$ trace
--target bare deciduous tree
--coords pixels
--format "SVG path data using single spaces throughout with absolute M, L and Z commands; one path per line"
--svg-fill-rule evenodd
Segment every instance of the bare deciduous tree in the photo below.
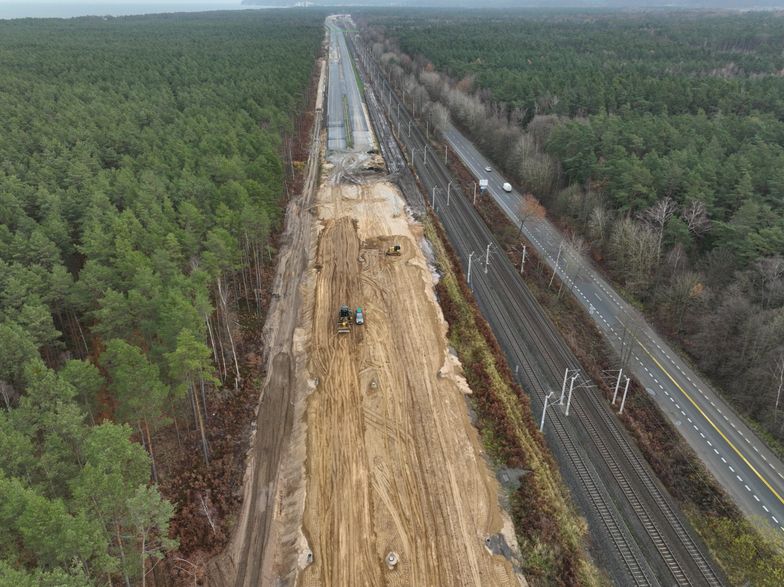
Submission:
M 782 391 L 784 388 L 784 348 L 779 353 L 778 358 L 773 367 L 772 372 L 776 389 L 776 397 L 774 407 L 774 424 L 777 420 L 778 410 Z
M 759 294 L 761 303 L 763 308 L 768 308 L 776 305 L 784 300 L 784 258 L 780 257 L 767 257 L 757 261 L 754 266 L 759 285 L 757 290 Z
M 681 264 L 684 264 L 688 259 L 686 252 L 680 243 L 676 243 L 669 251 L 666 257 L 666 263 L 672 275 L 678 274 Z
M 527 134 L 531 135 L 534 140 L 537 147 L 542 149 L 549 138 L 552 131 L 560 122 L 558 117 L 554 115 L 536 115 L 529 123 L 526 128 Z
M 694 304 L 702 297 L 704 290 L 704 286 L 700 275 L 692 271 L 685 271 L 676 275 L 667 291 L 667 297 L 675 327 L 679 328 L 682 324 L 688 310 Z
M 661 249 L 663 238 L 664 229 L 667 223 L 676 211 L 677 205 L 673 199 L 667 196 L 652 206 L 641 213 L 639 217 L 654 229 L 656 234 L 656 259 L 658 260 L 661 256 Z
M 441 131 L 444 130 L 449 120 L 449 112 L 443 105 L 438 102 L 429 102 L 426 107 L 426 116 L 432 127 Z
M 508 167 L 515 171 L 519 181 L 528 189 L 543 198 L 549 197 L 555 188 L 558 177 L 558 162 L 547 154 L 542 152 L 536 145 L 535 141 L 531 135 L 515 133 L 518 137 L 508 157 Z
M 588 228 L 590 236 L 597 244 L 602 245 L 609 236 L 609 231 L 612 215 L 603 205 L 599 204 L 594 207 L 590 214 L 588 222 Z
M 520 220 L 520 235 L 524 224 L 529 218 L 544 218 L 546 214 L 546 211 L 539 201 L 530 193 L 526 193 L 523 197 L 518 207 L 518 213 Z
M 439 100 L 443 86 L 441 77 L 438 73 L 431 71 L 422 71 L 419 75 L 419 81 L 425 88 L 433 100 Z
M 628 287 L 634 290 L 639 291 L 647 287 L 652 272 L 657 260 L 657 250 L 658 236 L 649 226 L 635 222 L 632 218 L 625 217 L 618 220 L 613 228 L 609 245 L 611 254 L 617 269 L 624 274 L 624 279 Z
M 706 207 L 704 203 L 698 200 L 691 200 L 681 213 L 681 218 L 685 221 L 690 232 L 698 237 L 706 233 L 710 228 L 710 221 L 707 215 Z
M 455 89 L 463 93 L 469 93 L 472 91 L 474 84 L 474 75 L 468 75 L 463 78 L 455 85 Z

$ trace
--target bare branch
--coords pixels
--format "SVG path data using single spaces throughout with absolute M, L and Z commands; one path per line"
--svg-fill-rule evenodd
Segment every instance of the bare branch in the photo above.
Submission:
M 707 214 L 706 207 L 704 203 L 698 200 L 692 200 L 682 212 L 681 217 L 686 223 L 690 232 L 696 236 L 701 236 L 707 232 L 710 228 L 711 224 Z

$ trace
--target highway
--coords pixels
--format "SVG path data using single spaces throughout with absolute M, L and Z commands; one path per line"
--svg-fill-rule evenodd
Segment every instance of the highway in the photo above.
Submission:
M 753 519 L 762 519 L 784 532 L 784 465 L 745 424 L 700 375 L 647 324 L 644 317 L 633 307 L 624 301 L 587 258 L 577 255 L 563 246 L 558 264 L 558 273 L 616 351 L 619 357 L 626 357 L 626 366 L 643 385 L 723 487 L 746 515 Z M 476 178 L 489 179 L 489 193 L 515 225 L 520 225 L 519 204 L 522 198 L 518 191 L 504 192 L 501 185 L 507 180 L 494 170 L 489 174 L 483 170 L 492 164 L 451 124 L 443 134 L 450 146 Z M 524 234 L 551 267 L 555 267 L 563 236 L 549 220 L 528 218 L 523 225 Z
M 549 409 L 544 432 L 563 474 L 589 524 L 593 555 L 618 585 L 721 585 L 725 583 L 703 546 L 623 428 L 586 376 L 579 376 L 569 416 L 564 405 L 557 403 Z M 531 396 L 534 413 L 541 413 L 542 400 L 549 391 L 560 391 L 565 367 L 578 374 L 580 365 L 556 329 L 499 247 L 490 231 L 439 158 L 425 155 L 427 142 L 415 123 L 409 136 L 410 115 L 387 84 L 365 50 L 361 50 L 365 71 L 371 72 L 367 93 L 376 92 L 369 104 L 385 107 L 391 124 L 377 130 L 382 146 L 392 139 L 387 135 L 391 127 L 404 129 L 396 136 L 416 173 L 466 271 L 469 259 L 473 260 L 472 287 L 478 303 L 523 387 Z

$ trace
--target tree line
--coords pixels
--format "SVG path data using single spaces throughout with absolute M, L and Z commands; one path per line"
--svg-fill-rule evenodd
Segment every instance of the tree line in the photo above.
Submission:
M 271 231 L 280 223 L 285 196 L 284 135 L 292 132 L 292 117 L 304 104 L 304 94 L 323 33 L 322 16 L 281 11 L 0 22 L 0 112 L 0 465 L 0 584 L 74 586 L 143 583 L 155 561 L 177 544 L 168 527 L 176 506 L 162 497 L 155 482 L 161 477 L 155 435 L 165 428 L 175 430 L 180 451 L 196 445 L 206 463 L 210 458 L 208 405 L 218 410 L 220 393 L 230 393 L 240 384 L 238 313 L 259 313 L 271 270 Z
M 659 327 L 678 340 L 701 369 L 722 389 L 735 407 L 784 441 L 781 394 L 784 389 L 784 73 L 784 17 L 778 14 L 630 13 L 532 11 L 471 13 L 422 11 L 403 16 L 382 12 L 364 15 L 364 29 L 377 57 L 413 104 L 425 109 L 436 127 L 448 118 L 464 130 L 499 167 L 535 196 L 600 260 L 626 292 L 640 302 Z

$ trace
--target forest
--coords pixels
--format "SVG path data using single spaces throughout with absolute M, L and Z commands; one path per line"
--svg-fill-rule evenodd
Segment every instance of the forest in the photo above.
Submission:
M 363 24 L 377 57 L 437 127 L 448 117 L 471 137 L 500 168 L 545 205 L 549 214 L 567 230 L 576 246 L 590 252 L 634 302 L 641 306 L 661 330 L 677 341 L 739 411 L 773 438 L 784 440 L 781 394 L 784 389 L 784 52 L 784 15 L 777 13 L 543 11 L 419 12 L 402 16 L 382 11 L 365 13 Z
M 0 381 L 0 584 L 25 586 L 144 585 L 157 561 L 192 538 L 177 520 L 184 510 L 200 509 L 206 533 L 226 531 L 218 515 L 220 497 L 202 490 L 226 431 L 220 428 L 223 408 L 243 389 L 259 390 L 244 374 L 242 322 L 262 315 L 270 284 L 277 232 L 294 170 L 290 148 L 323 35 L 323 14 L 254 11 L 137 17 L 0 21 Z M 235 415 L 249 427 L 253 409 Z M 221 466 L 240 469 L 229 454 Z

